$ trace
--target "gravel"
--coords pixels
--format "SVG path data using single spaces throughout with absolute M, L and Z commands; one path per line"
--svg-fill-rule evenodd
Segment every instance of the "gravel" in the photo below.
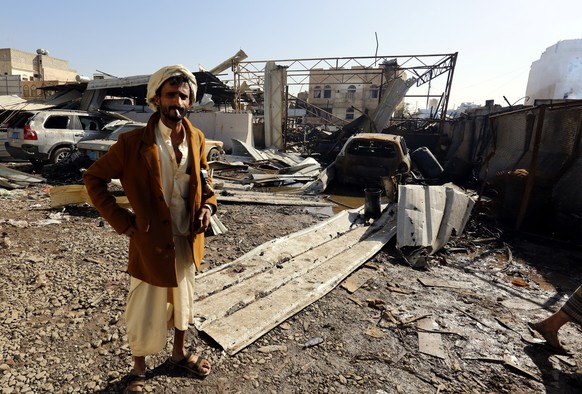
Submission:
M 166 361 L 171 349 L 170 334 L 165 352 L 149 357 L 145 393 L 426 393 L 443 392 L 466 393 L 559 393 L 580 392 L 579 378 L 582 353 L 569 358 L 557 358 L 539 345 L 528 344 L 523 338 L 533 341 L 525 322 L 545 316 L 560 306 L 567 294 L 582 282 L 580 250 L 550 242 L 516 237 L 483 244 L 473 241 L 484 236 L 482 225 L 472 220 L 466 235 L 454 240 L 455 253 L 443 251 L 428 270 L 414 270 L 402 260 L 392 242 L 360 269 L 373 270 L 373 278 L 352 294 L 338 287 L 232 357 L 203 335 L 192 330 L 187 338 L 190 348 L 210 360 L 214 371 L 203 381 L 171 368 Z M 0 189 L 0 393 L 116 393 L 123 390 L 132 363 L 124 325 L 124 311 L 129 279 L 125 271 L 128 241 L 115 233 L 89 205 L 51 208 L 49 191 L 54 182 L 16 190 Z M 325 217 L 325 213 L 298 207 L 221 204 L 218 215 L 229 232 L 208 238 L 205 261 L 210 268 L 233 260 L 262 243 L 312 225 Z M 445 359 L 420 353 L 417 323 L 405 323 L 426 314 L 436 322 Z M 582 349 L 581 329 L 570 324 L 560 334 L 571 349 Z M 421 279 L 442 279 L 452 284 L 451 288 L 422 286 Z M 531 376 L 502 363 L 505 354 Z M 524 277 L 527 287 L 512 286 L 511 279 L 516 276 Z M 520 300 L 552 301 L 532 308 Z M 518 308 L 507 308 L 507 301 L 516 301 Z M 454 286 L 469 281 L 472 287 Z M 311 339 L 315 345 L 304 346 Z

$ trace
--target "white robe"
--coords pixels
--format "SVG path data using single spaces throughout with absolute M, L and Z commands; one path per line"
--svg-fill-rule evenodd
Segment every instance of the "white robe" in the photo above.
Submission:
M 166 202 L 170 208 L 176 255 L 176 267 L 178 283 L 178 288 L 166 288 L 154 286 L 135 278 L 131 277 L 130 287 L 125 315 L 129 345 L 134 356 L 144 356 L 160 352 L 164 347 L 166 342 L 167 330 L 172 327 L 185 332 L 193 321 L 194 280 L 196 270 L 193 260 L 192 250 L 187 237 L 190 230 L 188 214 L 186 208 L 188 197 L 190 175 L 186 174 L 188 155 L 187 137 L 179 146 L 182 156 L 181 163 L 177 165 L 170 138 L 170 130 L 160 121 L 156 129 L 156 143 L 159 151 L 161 164 L 162 183 Z

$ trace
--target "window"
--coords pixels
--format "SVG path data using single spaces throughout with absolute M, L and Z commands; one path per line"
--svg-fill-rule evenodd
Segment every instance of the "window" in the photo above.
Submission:
M 29 87 L 27 86 L 23 86 L 23 96 L 25 97 L 29 97 Z
M 314 98 L 316 99 L 320 99 L 321 97 L 321 87 L 319 86 L 315 86 L 314 91 Z
M 348 88 L 347 93 L 347 98 L 350 99 L 354 99 L 355 97 L 356 87 L 354 85 L 350 85 Z
M 348 120 L 353 120 L 354 118 L 354 108 L 352 107 L 346 109 L 346 115 L 345 119 Z
M 26 112 L 16 117 L 9 123 L 9 127 L 14 128 L 23 128 L 23 127 L 28 121 L 30 119 L 34 116 L 34 113 Z
M 30 97 L 35 97 L 37 93 L 36 94 L 36 90 L 37 90 L 35 86 L 31 86 Z
M 43 126 L 47 129 L 67 129 L 68 127 L 69 121 L 69 117 L 65 115 L 55 115 L 48 117 Z
M 397 157 L 397 152 L 396 148 L 393 143 L 387 141 L 369 140 L 359 140 L 355 139 L 347 148 L 347 153 L 357 156 L 379 157 L 386 158 L 393 158 Z
M 331 86 L 329 85 L 325 85 L 324 90 L 324 98 L 331 98 Z
M 376 85 L 371 85 L 370 90 L 370 98 L 373 99 L 378 99 L 379 95 L 379 87 Z
M 84 130 L 100 130 L 105 126 L 105 122 L 103 118 L 99 117 L 91 116 L 80 116 L 79 119 Z

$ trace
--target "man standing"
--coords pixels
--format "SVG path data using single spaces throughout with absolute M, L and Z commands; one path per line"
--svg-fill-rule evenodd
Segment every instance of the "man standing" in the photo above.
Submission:
M 185 333 L 193 319 L 193 291 L 195 270 L 200 267 L 204 245 L 204 234 L 217 207 L 217 201 L 211 186 L 211 180 L 201 176 L 201 171 L 209 171 L 205 155 L 205 136 L 184 117 L 196 98 L 197 84 L 194 75 L 180 64 L 161 68 L 150 76 L 147 88 L 147 103 L 154 111 L 146 126 L 121 135 L 109 151 L 89 168 L 84 175 L 84 181 L 89 195 L 95 207 L 116 232 L 130 237 L 128 271 L 131 276 L 126 312 L 127 334 L 133 357 L 133 367 L 126 392 L 141 392 L 145 383 L 146 362 L 145 356 L 160 352 L 165 347 L 167 330 L 174 326 L 174 341 L 170 362 L 202 377 L 208 375 L 211 367 L 209 361 L 186 351 Z M 119 206 L 107 186 L 111 179 L 119 179 L 131 206 L 131 211 Z

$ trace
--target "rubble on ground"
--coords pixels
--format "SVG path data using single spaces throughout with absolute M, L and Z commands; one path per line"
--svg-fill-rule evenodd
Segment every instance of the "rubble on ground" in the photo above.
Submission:
M 202 382 L 171 368 L 166 362 L 168 352 L 148 358 L 147 392 L 244 393 L 248 392 L 397 393 L 421 392 L 572 393 L 581 391 L 582 329 L 570 324 L 559 333 L 563 341 L 574 353 L 570 357 L 554 355 L 528 330 L 526 322 L 550 315 L 582 281 L 580 246 L 537 237 L 514 234 L 477 219 L 477 213 L 468 221 L 464 234 L 449 241 L 422 270 L 410 267 L 390 242 L 330 293 L 293 315 L 235 355 L 229 355 L 207 337 L 190 332 L 189 344 L 213 363 L 213 373 Z M 83 204 L 52 208 L 50 198 L 51 183 L 38 182 L 21 189 L 0 189 L 0 385 L 3 393 L 38 392 L 91 392 L 114 393 L 122 390 L 131 365 L 123 314 L 129 279 L 125 271 L 128 240 L 116 234 L 92 207 Z M 205 262 L 210 268 L 227 264 L 264 243 L 319 223 L 334 213 L 327 207 L 276 206 L 222 203 L 217 216 L 229 231 L 207 238 Z

